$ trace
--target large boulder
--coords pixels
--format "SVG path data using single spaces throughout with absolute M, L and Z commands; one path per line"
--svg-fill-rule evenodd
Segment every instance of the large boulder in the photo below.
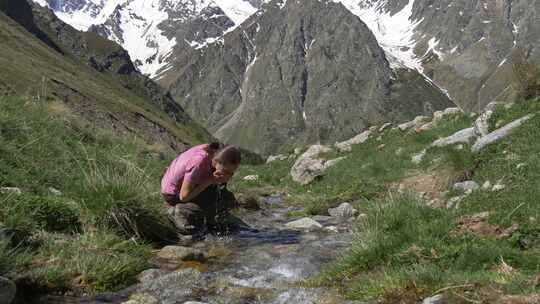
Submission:
M 487 146 L 496 142 L 504 138 L 508 135 L 515 129 L 519 127 L 534 116 L 531 114 L 526 116 L 512 122 L 478 139 L 472 147 L 471 150 L 476 153 L 480 151 Z
M 313 219 L 305 217 L 307 218 L 303 218 L 287 223 L 285 226 L 288 228 L 302 230 L 315 230 L 323 228 L 323 225 L 322 225 Z
M 457 132 L 447 137 L 439 139 L 435 141 L 430 145 L 433 147 L 443 147 L 459 143 L 468 143 L 471 139 L 475 137 L 475 133 L 473 127 L 465 129 L 464 129 Z
M 3 304 L 10 304 L 13 300 L 15 296 L 16 292 L 16 287 L 15 283 L 8 279 L 0 276 L 0 303 Z
M 344 157 L 328 160 L 319 158 L 319 155 L 323 153 L 327 153 L 332 151 L 332 149 L 326 146 L 319 145 L 315 145 L 310 147 L 307 151 L 298 158 L 291 170 L 291 175 L 293 180 L 303 185 L 306 185 L 310 183 L 318 177 L 324 175 L 327 169 L 331 167 L 344 158 Z
M 328 213 L 333 217 L 347 218 L 354 217 L 358 212 L 351 204 L 347 203 L 342 203 L 337 207 L 328 209 Z

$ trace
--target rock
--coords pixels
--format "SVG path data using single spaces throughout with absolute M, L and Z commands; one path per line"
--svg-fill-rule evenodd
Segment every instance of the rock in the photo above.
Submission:
M 296 155 L 300 155 L 302 153 L 302 149 L 300 148 L 295 148 L 294 151 L 295 156 Z
M 179 261 L 204 261 L 205 259 L 204 254 L 200 251 L 196 249 L 187 247 L 179 246 L 166 246 L 160 250 L 157 254 L 158 258 L 166 260 Z
M 328 160 L 317 158 L 321 153 L 327 153 L 333 150 L 327 146 L 315 145 L 309 148 L 306 152 L 299 157 L 291 169 L 291 175 L 293 180 L 303 185 L 306 185 L 310 183 L 318 177 L 324 175 L 327 169 L 333 166 L 340 161 L 344 159 L 344 157 L 337 158 L 332 160 Z
M 507 187 L 503 184 L 498 183 L 494 185 L 492 189 L 493 193 L 494 192 L 500 191 L 505 189 Z
M 463 182 L 457 183 L 453 185 L 453 189 L 458 190 L 465 191 L 472 190 L 476 190 L 480 188 L 480 186 L 474 181 L 465 181 Z
M 49 193 L 55 196 L 62 196 L 62 192 L 57 189 L 53 188 L 54 187 L 49 187 L 48 189 Z
M 464 129 L 457 132 L 450 136 L 443 138 L 437 140 L 430 145 L 433 147 L 443 147 L 459 143 L 468 143 L 471 139 L 475 137 L 474 130 L 475 129 L 471 127 L 471 128 Z
M 524 123 L 533 117 L 531 114 L 526 116 L 512 122 L 478 139 L 471 149 L 473 153 L 477 153 L 487 146 L 496 142 L 504 138 L 512 132 L 515 129 L 519 127 Z
M 413 156 L 411 160 L 413 163 L 417 165 L 421 163 L 426 154 L 426 152 L 428 151 L 424 150 L 419 153 Z
M 139 282 L 143 282 L 155 279 L 164 275 L 168 273 L 167 272 L 161 269 L 147 269 L 139 274 L 137 277 L 137 278 Z
M 416 132 L 421 132 L 426 131 L 431 129 L 436 125 L 432 122 L 429 122 L 415 129 Z
M 380 132 L 382 132 L 389 128 L 393 126 L 393 124 L 391 123 L 386 123 L 382 125 L 378 130 Z
M 267 158 L 266 163 L 268 164 L 275 161 L 280 161 L 287 160 L 288 158 L 288 156 L 281 154 L 273 156 L 272 155 Z
M 186 304 L 207 304 L 209 303 L 203 302 L 189 301 L 183 303 Z
M 355 145 L 361 144 L 367 141 L 370 137 L 373 131 L 371 129 L 365 131 L 354 137 L 346 141 L 338 143 L 335 144 L 335 147 L 341 152 L 349 152 L 352 150 L 352 146 Z
M 323 228 L 321 224 L 314 220 L 306 217 L 301 219 L 290 222 L 285 225 L 288 228 L 294 229 L 311 230 L 315 230 Z
M 150 295 L 146 294 L 135 294 L 131 296 L 129 301 L 124 302 L 121 304 L 159 304 L 159 301 L 154 297 Z
M 484 136 L 488 134 L 489 132 L 489 120 L 491 117 L 494 111 L 488 110 L 484 112 L 475 120 L 474 125 L 475 134 L 478 136 Z
M 250 175 L 246 176 L 242 179 L 245 181 L 256 181 L 260 178 L 259 177 L 258 175 Z
M 422 304 L 442 304 L 443 302 L 443 295 L 435 295 L 435 296 L 427 298 L 422 301 Z
M 351 204 L 347 203 L 342 203 L 337 207 L 328 209 L 328 213 L 333 217 L 337 217 L 344 218 L 354 217 L 358 212 Z
M 329 231 L 327 232 L 338 233 L 339 231 L 339 229 L 335 226 L 327 226 L 329 227 L 324 227 L 324 230 Z
M 488 180 L 489 181 L 485 181 L 482 186 L 482 190 L 490 190 L 492 187 L 491 182 Z
M 413 121 L 409 121 L 411 122 L 408 122 L 400 124 L 397 126 L 399 130 L 404 131 L 405 131 L 415 126 L 415 122 Z
M 191 299 L 193 299 L 194 292 L 204 284 L 203 278 L 200 272 L 193 268 L 188 268 L 173 272 L 149 281 L 139 284 L 138 289 L 138 294 L 147 294 L 153 296 L 160 302 L 157 303 L 182 303 Z
M 15 283 L 8 279 L 1 276 L 0 277 L 0 303 L 4 304 L 9 304 L 14 300 L 16 292 L 16 287 Z
M 466 197 L 464 194 L 463 196 L 459 196 L 450 198 L 447 202 L 446 207 L 448 209 L 456 208 L 457 210 L 459 207 L 459 203 Z
M 18 195 L 22 194 L 22 192 L 20 188 L 14 187 L 0 187 L 0 193 L 5 194 L 14 194 Z
M 448 108 L 442 111 L 436 111 L 433 115 L 433 123 L 436 124 L 438 123 L 446 117 L 451 115 L 455 115 L 463 113 L 464 112 L 460 109 L 456 107 L 452 107 L 454 108 Z

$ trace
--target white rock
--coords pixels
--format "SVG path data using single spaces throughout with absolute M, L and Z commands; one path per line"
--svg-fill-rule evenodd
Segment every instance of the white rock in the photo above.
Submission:
M 484 182 L 482 186 L 482 190 L 490 190 L 492 187 L 492 185 L 490 181 L 488 180 Z
M 311 145 L 299 158 L 299 159 L 304 158 L 314 158 L 324 153 L 329 153 L 333 151 L 334 150 L 330 147 L 325 145 Z
M 458 209 L 459 207 L 459 203 L 466 197 L 464 196 L 458 196 L 449 199 L 446 205 L 447 209 L 451 209 L 454 208 Z
M 259 177 L 258 175 L 250 175 L 246 176 L 242 179 L 245 181 L 256 181 L 260 178 Z
M 437 124 L 439 122 L 445 118 L 447 116 L 459 114 L 463 113 L 464 112 L 460 109 L 456 107 L 452 107 L 454 108 L 448 108 L 442 111 L 436 111 L 433 116 L 433 123 Z
M 519 127 L 534 116 L 531 114 L 526 116 L 512 122 L 478 139 L 474 145 L 472 146 L 471 150 L 475 153 L 480 151 L 487 146 L 496 142 L 504 138 L 512 132 L 515 129 Z
M 424 149 L 419 153 L 413 156 L 411 160 L 413 163 L 417 165 L 421 163 L 426 154 L 427 151 Z
M 382 132 L 389 128 L 394 124 L 391 123 L 386 123 L 384 124 L 380 127 L 378 131 L 381 132 Z
M 452 135 L 445 138 L 442 138 L 437 140 L 430 145 L 433 147 L 443 147 L 459 143 L 468 143 L 471 139 L 475 137 L 474 130 L 475 129 L 471 127 L 471 128 L 464 129 L 457 132 Z
M 324 228 L 321 224 L 314 220 L 306 217 L 306 218 L 299 219 L 285 224 L 285 226 L 292 229 L 313 230 Z
M 416 129 L 417 132 L 421 132 L 426 131 L 431 129 L 436 125 L 432 122 L 429 122 L 425 124 Z
M 20 188 L 14 187 L 0 187 L 0 193 L 5 194 L 22 194 L 22 192 Z
M 422 304 L 442 304 L 443 302 L 443 296 L 441 295 L 435 295 L 435 296 L 427 298 L 423 300 Z
M 413 127 L 418 128 L 423 125 L 429 122 L 430 118 L 425 116 L 417 116 L 414 120 L 400 124 L 398 125 L 398 129 L 402 131 L 405 131 Z
M 49 187 L 48 189 L 49 193 L 50 193 L 55 196 L 61 196 L 62 194 L 62 192 L 57 189 L 53 188 L 54 187 Z
M 407 122 L 400 124 L 397 126 L 399 130 L 404 131 L 405 131 L 415 126 L 415 122 L 414 121 L 411 121 Z
M 488 134 L 489 132 L 489 120 L 491 117 L 494 111 L 488 110 L 484 112 L 475 120 L 474 125 L 475 134 L 478 136 L 484 136 Z
M 335 147 L 341 152 L 349 152 L 352 150 L 352 146 L 355 145 L 361 144 L 367 141 L 370 137 L 373 131 L 369 130 L 367 130 L 350 139 L 346 141 L 338 143 L 335 144 Z
M 328 213 L 333 217 L 338 217 L 345 218 L 354 217 L 358 212 L 351 204 L 347 203 L 342 203 L 337 207 L 328 209 Z
M 498 183 L 494 185 L 492 189 L 492 191 L 496 192 L 499 191 L 503 190 L 507 187 L 503 184 Z
M 266 163 L 268 164 L 275 161 L 281 161 L 289 159 L 287 155 L 280 154 L 278 155 L 272 155 L 267 158 Z
M 335 226 L 327 226 L 329 227 L 325 227 L 324 230 L 335 233 L 338 233 L 339 231 L 337 227 Z
M 476 190 L 480 188 L 480 186 L 474 181 L 465 181 L 463 182 L 457 183 L 453 185 L 454 190 L 459 190 L 463 191 L 472 190 Z

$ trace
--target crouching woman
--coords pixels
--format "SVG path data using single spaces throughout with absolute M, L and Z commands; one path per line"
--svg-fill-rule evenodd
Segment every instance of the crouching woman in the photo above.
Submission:
M 230 215 L 229 211 L 237 205 L 234 195 L 226 189 L 226 183 L 230 181 L 241 162 L 241 152 L 235 146 L 222 146 L 216 143 L 194 146 L 175 158 L 167 169 L 162 179 L 161 188 L 161 193 L 168 205 L 168 217 L 175 225 L 179 233 L 185 237 L 201 238 L 208 233 L 216 233 L 237 230 L 246 226 L 242 221 Z

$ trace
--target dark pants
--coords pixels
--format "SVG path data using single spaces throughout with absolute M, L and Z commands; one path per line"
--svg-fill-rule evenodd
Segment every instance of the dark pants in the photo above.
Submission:
M 184 203 L 180 201 L 178 195 L 163 195 L 165 200 L 169 206 L 167 211 L 169 219 L 172 221 L 180 233 L 186 235 L 205 234 L 208 232 L 214 233 L 219 232 L 231 232 L 240 229 L 244 226 L 248 226 L 240 220 L 232 215 L 228 212 L 237 206 L 237 201 L 233 194 L 223 186 L 214 185 L 207 188 L 196 197 L 189 202 Z

